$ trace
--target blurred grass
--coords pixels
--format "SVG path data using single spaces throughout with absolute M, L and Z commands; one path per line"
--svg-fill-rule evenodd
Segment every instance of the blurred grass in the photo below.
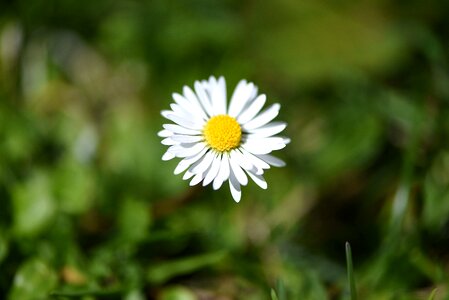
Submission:
M 397 1 L 367 0 L 303 1 L 283 0 L 274 2 L 185 0 L 181 1 L 72 1 L 14 0 L 0 3 L 0 299 L 21 300 L 55 298 L 122 299 L 350 299 L 345 267 L 344 242 L 351 241 L 359 299 L 448 299 L 449 144 L 449 38 L 448 4 L 443 1 Z M 236 206 L 225 187 L 222 191 L 190 186 L 172 173 L 177 161 L 161 162 L 164 149 L 156 135 L 163 122 L 158 112 L 169 107 L 171 93 L 210 75 L 225 75 L 229 93 L 241 77 L 255 82 L 271 103 L 278 102 L 282 105 L 280 119 L 288 122 L 287 134 L 293 142 L 278 155 L 287 161 L 287 168 L 267 170 L 268 191 L 251 184 L 244 188 L 243 201 Z

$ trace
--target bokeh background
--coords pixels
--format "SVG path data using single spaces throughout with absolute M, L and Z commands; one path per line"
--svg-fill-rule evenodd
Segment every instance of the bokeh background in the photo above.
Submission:
M 351 242 L 359 299 L 427 299 L 434 288 L 438 288 L 436 299 L 448 299 L 449 242 L 449 1 L 332 0 L 224 1 L 194 0 L 170 1 L 165 0 L 131 1 L 18 0 L 0 2 L 0 298 L 14 300 L 43 299 L 183 299 L 270 299 L 270 288 L 283 285 L 288 299 L 349 299 L 345 266 L 345 241 Z M 241 78 L 253 81 L 268 98 L 268 103 L 282 103 L 279 119 L 289 122 L 285 133 L 293 142 L 277 154 L 288 163 L 284 168 L 267 170 L 268 190 L 260 190 L 253 182 L 243 189 L 242 203 L 233 202 L 227 186 L 220 191 L 193 186 L 172 174 L 177 161 L 161 162 L 164 149 L 157 134 L 164 122 L 159 112 L 169 107 L 172 93 L 211 75 L 227 77 L 228 96 Z

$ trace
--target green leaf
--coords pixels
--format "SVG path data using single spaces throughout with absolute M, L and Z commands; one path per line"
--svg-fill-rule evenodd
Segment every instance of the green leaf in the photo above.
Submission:
M 13 204 L 14 226 L 15 233 L 19 235 L 26 235 L 31 236 L 39 234 L 51 220 L 55 212 L 55 205 L 53 197 L 51 193 L 51 189 L 47 175 L 42 172 L 37 172 L 30 177 L 26 182 L 15 187 L 13 194 Z
M 200 255 L 168 262 L 162 263 L 158 265 L 151 266 L 147 274 L 147 278 L 149 282 L 154 283 L 161 283 L 173 277 L 185 274 L 191 273 L 201 268 L 218 263 L 225 258 L 225 252 L 215 252 L 208 254 Z
M 274 300 L 279 300 L 274 289 L 271 289 L 271 299 Z
M 5 232 L 1 230 L 0 231 L 0 264 L 6 256 L 7 256 L 9 248 L 9 239 Z
M 25 262 L 19 269 L 15 275 L 12 287 L 8 299 L 11 300 L 24 300 L 47 299 L 48 293 L 57 285 L 57 276 L 54 270 L 44 262 L 38 259 L 32 259 Z
M 62 210 L 69 213 L 81 213 L 86 211 L 91 206 L 93 198 L 93 193 L 95 182 L 95 178 L 93 178 L 92 173 L 85 164 L 82 164 L 70 158 L 63 159 L 57 168 L 53 176 L 53 184 L 61 209 Z
M 436 296 L 437 289 L 434 289 L 430 295 L 428 299 L 429 300 L 434 300 L 435 294 Z
M 150 211 L 149 207 L 146 203 L 129 198 L 124 201 L 119 212 L 118 220 L 120 233 L 121 238 L 126 241 L 133 242 L 137 242 L 142 240 L 147 236 L 149 227 L 151 222 Z
M 352 256 L 350 244 L 346 241 L 346 252 L 347 268 L 348 280 L 350 288 L 351 300 L 357 300 L 357 295 L 355 281 L 353 269 Z
M 276 283 L 276 288 L 277 294 L 279 298 L 279 300 L 287 300 L 286 292 L 284 284 L 282 280 L 280 279 L 278 279 Z
M 198 299 L 193 292 L 186 288 L 181 286 L 177 286 L 173 287 L 170 287 L 166 289 L 161 293 L 160 300 L 196 300 Z

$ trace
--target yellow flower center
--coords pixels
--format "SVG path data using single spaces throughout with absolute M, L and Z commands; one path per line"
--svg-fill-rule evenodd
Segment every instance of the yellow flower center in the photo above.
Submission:
M 239 124 L 236 119 L 227 115 L 218 115 L 211 118 L 206 124 L 203 131 L 204 136 L 206 141 L 210 147 L 218 151 L 223 152 L 229 151 L 236 148 L 240 145 L 242 132 Z

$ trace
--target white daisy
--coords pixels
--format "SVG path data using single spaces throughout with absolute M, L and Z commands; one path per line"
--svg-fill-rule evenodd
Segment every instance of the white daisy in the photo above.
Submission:
M 170 147 L 161 159 L 168 160 L 178 157 L 182 159 L 174 170 L 175 175 L 184 172 L 183 180 L 191 179 L 190 183 L 191 187 L 202 182 L 203 186 L 212 183 L 214 189 L 218 190 L 227 179 L 233 199 L 238 203 L 241 198 L 241 185 L 245 186 L 248 182 L 247 174 L 260 188 L 267 189 L 267 184 L 262 175 L 271 166 L 281 167 L 285 165 L 283 161 L 269 154 L 273 151 L 284 148 L 291 140 L 287 138 L 275 136 L 287 127 L 286 122 L 271 122 L 279 113 L 280 105 L 276 103 L 265 110 L 260 112 L 266 101 L 266 96 L 257 94 L 258 89 L 254 84 L 245 80 L 240 81 L 234 91 L 228 108 L 227 103 L 225 78 L 221 77 L 217 80 L 213 75 L 207 80 L 194 82 L 194 92 L 189 86 L 184 86 L 182 95 L 177 93 L 173 94 L 174 103 L 170 104 L 171 110 L 162 111 L 162 116 L 176 124 L 163 124 L 164 129 L 157 134 L 164 138 L 161 143 Z

